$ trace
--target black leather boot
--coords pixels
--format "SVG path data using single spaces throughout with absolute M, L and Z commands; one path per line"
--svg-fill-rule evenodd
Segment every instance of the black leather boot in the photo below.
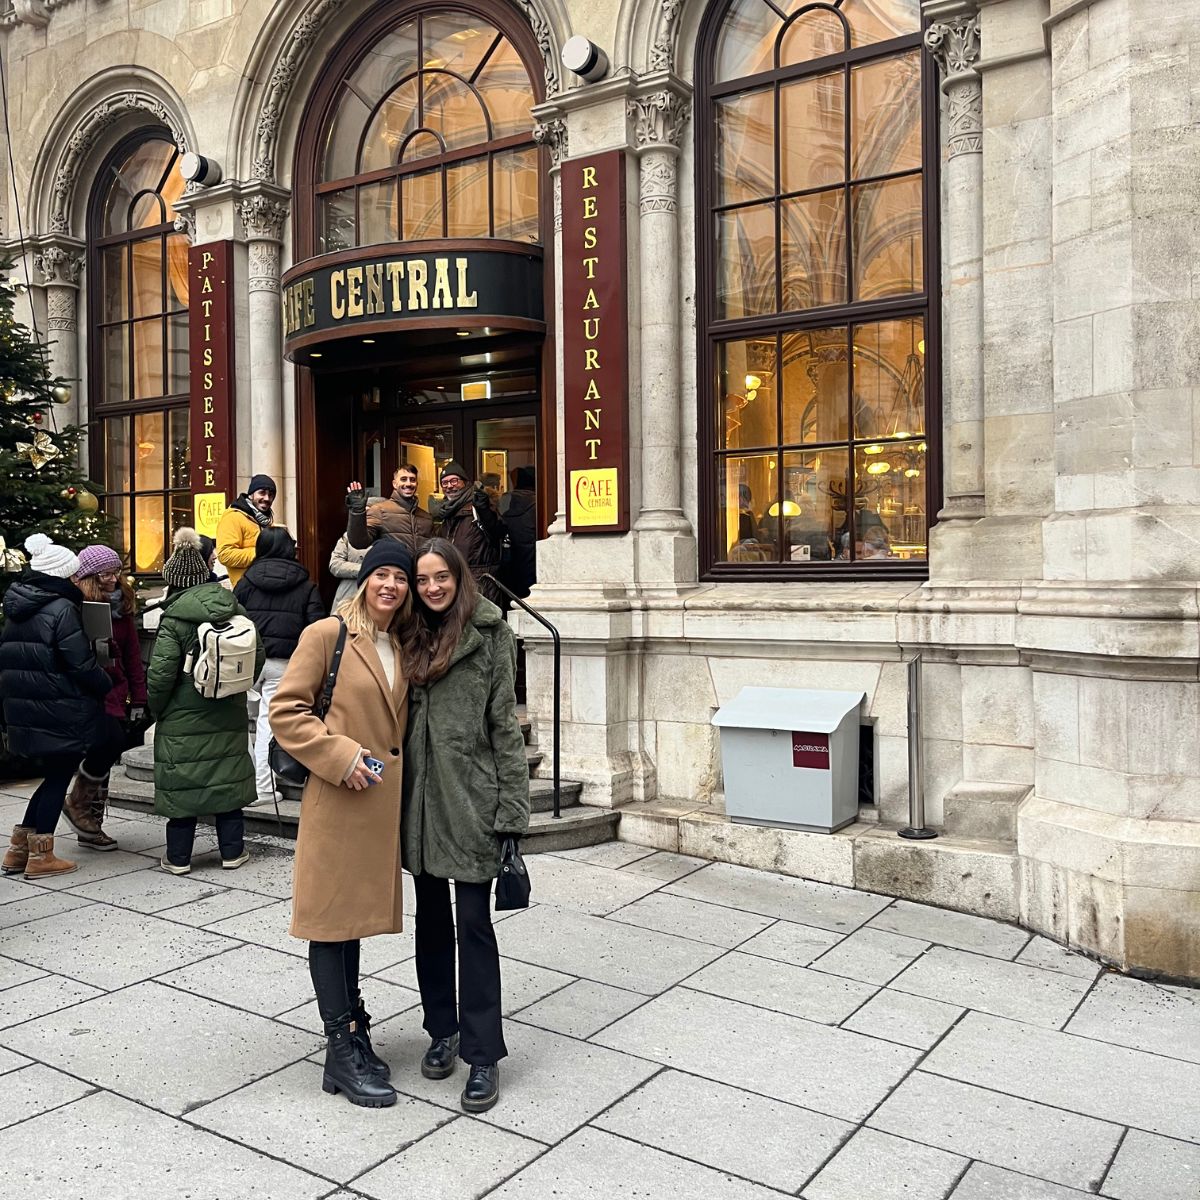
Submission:
M 447 1038 L 434 1039 L 422 1060 L 421 1071 L 425 1078 L 433 1080 L 447 1078 L 455 1071 L 460 1035 L 456 1033 Z
M 488 1065 L 471 1065 L 468 1080 L 461 1096 L 461 1106 L 466 1112 L 477 1113 L 486 1111 L 495 1105 L 499 1097 L 499 1068 L 497 1063 Z
M 390 1079 L 391 1072 L 389 1065 L 374 1052 L 369 1033 L 371 1021 L 370 1015 L 365 1009 L 361 995 L 358 995 L 353 1014 L 355 1026 L 354 1037 L 372 1074 L 385 1081 Z
M 373 1074 L 356 1038 L 350 1013 L 346 1013 L 342 1019 L 324 1026 L 328 1040 L 322 1088 L 326 1093 L 335 1094 L 342 1091 L 352 1104 L 377 1108 L 395 1105 L 397 1098 L 395 1090 L 385 1081 Z

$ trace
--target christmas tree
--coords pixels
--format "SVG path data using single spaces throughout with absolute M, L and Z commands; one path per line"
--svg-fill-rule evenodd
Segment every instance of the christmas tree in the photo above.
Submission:
M 100 512 L 94 489 L 78 463 L 79 447 L 84 430 L 75 424 L 59 428 L 55 407 L 71 399 L 68 384 L 50 373 L 46 348 L 15 316 L 19 285 L 12 280 L 13 261 L 0 260 L 0 596 L 28 565 L 23 541 L 36 531 L 48 534 L 53 540 L 77 550 L 90 543 L 107 541 L 112 531 L 112 521 Z

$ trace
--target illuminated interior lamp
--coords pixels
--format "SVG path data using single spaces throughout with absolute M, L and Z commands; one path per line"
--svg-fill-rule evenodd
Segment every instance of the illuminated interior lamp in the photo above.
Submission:
M 911 435 L 906 431 L 897 431 L 893 436 L 899 438 L 907 438 Z
M 324 356 L 323 355 L 322 352 L 310 352 L 310 358 L 314 359 L 318 359 Z
M 927 445 L 924 441 L 918 444 L 917 449 L 920 452 L 924 453 L 927 449 Z
M 917 478 L 920 474 L 920 470 L 914 467 L 910 467 L 905 470 L 904 474 L 906 478 Z
M 917 349 L 919 354 L 924 355 L 925 353 L 925 339 L 918 340 Z
M 751 374 L 745 375 L 745 386 L 748 391 L 757 391 L 762 385 L 762 380 L 758 376 Z
M 471 332 L 468 330 L 458 330 L 456 336 L 460 338 L 466 338 L 471 336 Z
M 786 517 L 793 517 L 801 515 L 801 507 L 790 499 L 783 502 L 783 515 Z M 768 511 L 768 515 L 772 517 L 777 517 L 780 512 L 780 507 L 778 501 L 769 507 Z
M 868 474 L 877 475 L 887 474 L 891 468 L 891 464 L 886 460 L 879 460 L 868 465 L 866 469 Z
M 864 453 L 870 455 L 877 455 L 882 453 L 883 447 L 877 444 L 873 444 L 864 447 Z

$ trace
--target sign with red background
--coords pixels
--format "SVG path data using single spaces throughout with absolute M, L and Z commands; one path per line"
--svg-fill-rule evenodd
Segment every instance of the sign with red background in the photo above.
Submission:
M 625 202 L 626 169 L 624 152 L 612 151 L 563 162 L 561 166 L 563 285 L 564 422 L 568 529 L 574 533 L 623 532 L 629 529 L 627 232 Z
M 233 284 L 232 266 L 233 242 L 223 241 L 190 247 L 189 254 L 190 481 L 192 495 L 209 497 L 222 492 L 227 500 L 236 494 L 235 465 L 235 434 Z
M 830 770 L 830 759 L 829 736 L 822 733 L 792 732 L 792 750 L 794 767 L 826 770 Z

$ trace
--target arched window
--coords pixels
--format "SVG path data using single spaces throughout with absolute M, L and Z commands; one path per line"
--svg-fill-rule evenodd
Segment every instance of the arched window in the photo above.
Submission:
M 711 14 L 699 44 L 699 112 L 705 114 L 698 164 L 701 343 L 701 467 L 705 568 L 717 577 L 726 574 L 824 577 L 884 571 L 912 576 L 925 573 L 927 522 L 937 491 L 927 418 L 930 404 L 937 271 L 930 229 L 933 83 L 922 58 L 920 0 L 833 0 L 810 4 L 777 0 L 734 0 Z
M 535 97 L 528 71 L 512 41 L 482 17 L 466 11 L 433 11 L 416 14 L 373 43 L 345 74 L 334 96 L 318 153 L 315 224 L 317 253 L 401 240 L 490 237 L 538 243 L 538 152 L 532 136 Z
M 120 144 L 103 166 L 93 190 L 88 219 L 90 368 L 89 385 L 92 473 L 106 488 L 105 506 L 118 522 L 120 545 L 135 572 L 152 573 L 161 569 L 173 530 L 191 521 L 188 469 L 188 238 L 174 231 L 174 204 L 184 189 L 176 148 L 168 137 L 143 133 Z

